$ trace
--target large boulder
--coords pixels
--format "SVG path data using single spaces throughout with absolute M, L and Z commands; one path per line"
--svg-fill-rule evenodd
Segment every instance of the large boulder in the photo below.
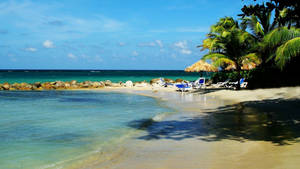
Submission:
M 77 83 L 77 81 L 75 80 L 74 80 L 70 81 L 70 83 L 71 87 L 72 85 L 76 85 Z
M 85 82 L 81 82 L 79 85 L 80 88 L 88 88 L 92 87 L 92 82 L 90 81 L 83 81 Z
M 57 81 L 52 84 L 53 88 L 58 89 L 64 89 L 65 87 L 65 86 L 64 82 L 60 81 Z
M 109 80 L 107 80 L 104 82 L 105 86 L 112 86 L 112 82 Z
M 32 85 L 31 85 L 27 83 L 20 83 L 19 91 L 20 90 L 32 90 Z
M 158 83 L 161 79 L 160 78 L 157 78 L 150 80 L 150 84 L 152 84 L 150 85 Z
M 126 87 L 133 87 L 133 82 L 131 81 L 126 81 L 124 85 Z
M 53 88 L 50 82 L 45 82 L 41 84 L 41 87 L 46 90 L 50 90 L 53 89 Z
M 164 77 L 164 81 L 167 83 L 175 83 L 175 81 L 171 79 L 165 78 Z
M 6 82 L 2 84 L 2 88 L 5 90 L 9 90 L 10 86 L 10 84 Z
M 101 83 L 99 82 L 92 82 L 92 87 L 95 88 L 103 87 Z
M 185 81 L 182 79 L 176 79 L 175 82 L 177 83 L 181 83 Z
M 41 86 L 41 82 L 36 82 L 32 85 L 36 88 L 40 88 Z

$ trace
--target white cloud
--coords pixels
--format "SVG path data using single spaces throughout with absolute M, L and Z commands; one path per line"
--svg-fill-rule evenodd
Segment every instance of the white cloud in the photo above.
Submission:
M 174 47 L 179 48 L 177 49 L 181 49 L 179 51 L 181 54 L 188 55 L 192 54 L 192 51 L 188 49 L 188 44 L 186 40 L 182 41 L 179 41 L 174 43 Z
M 134 56 L 138 56 L 140 54 L 136 51 L 133 51 L 132 54 Z
M 192 51 L 187 49 L 183 49 L 179 51 L 183 54 L 189 55 L 193 52 Z
M 179 41 L 174 43 L 174 46 L 179 48 L 183 49 L 187 48 L 187 41 L 185 40 L 183 41 Z
M 113 18 L 110 18 L 100 14 L 96 15 L 90 15 L 88 18 L 56 12 L 59 11 L 64 10 L 65 7 L 63 3 L 56 2 L 38 3 L 27 0 L 21 1 L 11 0 L 4 2 L 0 1 L 0 20 L 4 18 L 11 18 L 9 22 L 10 25 L 14 25 L 20 30 L 28 32 L 29 34 L 33 32 L 38 34 L 43 38 L 51 36 L 52 39 L 61 39 L 70 38 L 70 34 L 72 33 L 72 38 L 81 38 L 93 33 L 104 32 L 112 32 L 123 31 L 127 28 L 127 24 Z
M 161 40 L 157 40 L 155 41 L 159 47 L 163 48 L 163 44 Z
M 43 42 L 43 46 L 46 48 L 54 48 L 53 42 L 49 40 L 47 40 Z
M 32 52 L 36 52 L 38 50 L 36 48 L 28 47 L 30 48 L 25 48 L 26 51 Z
M 69 52 L 68 57 L 71 59 L 76 59 L 76 56 L 74 54 L 70 53 Z

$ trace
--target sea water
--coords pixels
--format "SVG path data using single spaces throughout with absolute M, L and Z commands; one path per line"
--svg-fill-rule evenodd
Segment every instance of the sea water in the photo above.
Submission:
M 9 83 L 15 83 L 15 82 L 19 83 L 23 82 L 30 83 L 38 82 L 55 81 L 67 81 L 76 80 L 80 82 L 88 80 L 93 81 L 101 81 L 110 80 L 113 82 L 120 82 L 118 81 L 126 82 L 128 79 L 134 82 L 139 81 L 143 81 L 145 80 L 149 82 L 152 79 L 161 77 L 173 79 L 174 80 L 179 78 L 191 81 L 199 78 L 199 76 L 206 76 L 208 79 L 210 75 L 209 73 L 195 73 L 185 72 L 182 70 L 0 70 L 0 83 L 8 82 Z
M 153 117 L 158 114 L 173 111 L 165 107 L 160 106 L 158 101 L 153 98 L 137 95 L 92 91 L 40 91 L 36 92 L 30 91 L 0 91 L 0 169 L 27 169 L 55 167 L 71 161 L 75 159 L 80 161 L 84 156 L 93 152 L 102 151 L 104 147 L 115 144 L 114 140 L 119 140 L 130 133 L 135 129 L 128 127 L 130 122 L 142 119 L 148 119 Z

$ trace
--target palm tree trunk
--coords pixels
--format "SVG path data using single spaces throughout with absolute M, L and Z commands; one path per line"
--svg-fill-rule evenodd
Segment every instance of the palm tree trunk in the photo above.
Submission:
M 241 75 L 241 71 L 239 66 L 236 67 L 238 67 L 237 70 L 238 75 L 237 73 L 238 81 L 238 83 L 236 89 L 236 90 L 240 90 L 240 83 Z

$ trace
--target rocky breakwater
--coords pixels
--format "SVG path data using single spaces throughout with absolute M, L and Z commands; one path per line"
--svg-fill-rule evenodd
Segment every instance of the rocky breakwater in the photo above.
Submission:
M 92 89 L 108 87 L 147 87 L 154 86 L 167 87 L 166 83 L 167 84 L 170 84 L 187 82 L 181 79 L 176 79 L 175 81 L 171 79 L 162 78 L 158 78 L 156 79 L 152 79 L 149 84 L 147 81 L 134 82 L 130 81 L 114 83 L 109 80 L 103 81 L 90 81 L 78 82 L 75 80 L 70 81 L 66 82 L 60 81 L 50 82 L 46 82 L 24 83 L 15 83 L 11 84 L 6 82 L 1 84 L 0 82 L 0 90 L 11 90 L 9 91 L 18 90 L 26 91 L 29 90 L 62 90 L 83 89 Z
M 98 88 L 102 88 L 108 85 L 107 83 L 103 82 L 94 82 L 90 81 L 78 82 L 74 80 L 73 80 L 69 82 L 58 81 L 52 82 L 46 82 L 40 83 L 42 82 L 36 82 L 31 84 L 27 83 L 16 83 L 10 84 L 6 82 L 7 83 L 0 84 L 0 90 L 24 90 L 22 91 L 31 90 L 57 90 L 76 89 L 80 89 L 93 88 L 91 89 Z M 112 85 L 113 85 L 113 83 L 109 84 Z

